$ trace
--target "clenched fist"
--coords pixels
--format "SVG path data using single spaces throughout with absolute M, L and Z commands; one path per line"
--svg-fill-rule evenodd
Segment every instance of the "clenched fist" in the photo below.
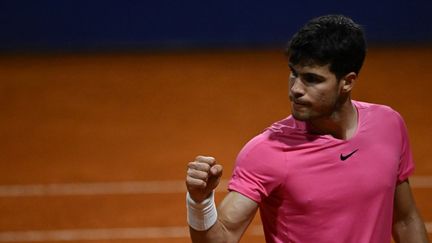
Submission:
M 191 198 L 198 203 L 209 197 L 212 192 L 217 186 L 219 184 L 223 169 L 221 165 L 217 164 L 215 158 L 211 157 L 203 156 L 196 156 L 195 161 L 189 162 L 187 169 L 186 186 Z

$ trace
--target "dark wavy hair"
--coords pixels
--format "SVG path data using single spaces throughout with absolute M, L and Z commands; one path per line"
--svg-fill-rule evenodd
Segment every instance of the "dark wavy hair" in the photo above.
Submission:
M 363 30 L 360 25 L 356 24 L 352 19 L 342 15 L 327 15 L 312 19 L 301 28 L 292 38 L 288 44 L 285 52 L 288 57 L 290 63 L 294 65 L 325 65 L 330 64 L 330 71 L 334 73 L 338 80 L 350 72 L 354 72 L 358 74 L 363 64 L 366 54 L 366 43 Z

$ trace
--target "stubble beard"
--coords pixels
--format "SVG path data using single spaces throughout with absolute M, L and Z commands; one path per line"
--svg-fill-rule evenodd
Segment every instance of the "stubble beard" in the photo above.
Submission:
M 322 107 L 323 109 L 316 110 L 311 106 L 309 106 L 305 107 L 305 109 L 301 111 L 296 111 L 292 106 L 292 111 L 291 113 L 293 117 L 297 120 L 309 123 L 313 123 L 318 122 L 321 120 L 331 119 L 337 112 L 340 107 L 339 100 L 340 99 L 336 99 L 330 105 L 326 107 Z

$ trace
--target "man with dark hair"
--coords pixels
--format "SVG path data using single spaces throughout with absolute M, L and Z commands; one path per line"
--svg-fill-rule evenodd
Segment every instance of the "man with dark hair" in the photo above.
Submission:
M 290 63 L 295 65 L 300 64 L 305 65 L 311 62 L 322 65 L 331 64 L 330 69 L 336 76 L 338 81 L 346 74 L 350 72 L 354 72 L 358 74 L 361 68 L 366 55 L 366 42 L 361 27 L 348 18 L 338 15 L 332 15 L 330 16 L 325 16 L 313 19 L 304 26 L 300 31 L 296 33 L 288 44 L 287 53 Z
M 291 71 L 289 82 L 289 97 L 291 101 L 292 115 L 274 124 L 246 144 L 239 154 L 228 188 L 229 192 L 216 211 L 213 194 L 222 174 L 222 168 L 213 157 L 200 156 L 188 164 L 186 183 L 187 189 L 187 214 L 192 242 L 238 242 L 259 208 L 267 242 L 340 242 L 377 243 L 390 242 L 392 234 L 396 242 L 428 242 L 426 231 L 415 205 L 408 180 L 414 168 L 407 132 L 403 119 L 397 112 L 386 106 L 351 100 L 351 92 L 365 58 L 366 46 L 362 29 L 349 18 L 338 15 L 328 15 L 311 20 L 293 36 L 286 51 Z

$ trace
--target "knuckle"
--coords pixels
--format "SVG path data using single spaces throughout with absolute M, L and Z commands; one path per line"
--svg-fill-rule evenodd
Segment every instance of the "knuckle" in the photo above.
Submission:
M 203 180 L 207 179 L 208 175 L 208 173 L 202 171 L 191 169 L 189 171 L 188 169 L 187 175 L 192 178 L 197 179 Z
M 211 168 L 209 164 L 205 163 L 202 163 L 200 166 L 202 171 L 204 171 L 208 172 L 210 169 Z
M 190 164 L 189 162 L 188 168 L 191 169 L 202 171 L 208 172 L 210 169 L 210 165 L 206 163 L 200 162 L 191 162 Z
M 187 168 L 189 169 L 187 170 L 195 170 L 199 169 L 199 163 L 195 162 L 191 162 L 189 163 Z
M 214 163 L 216 161 L 214 157 L 208 156 L 198 155 L 197 157 L 196 155 L 195 161 L 197 161 L 207 163 Z
M 187 167 L 190 168 L 195 168 L 198 163 L 194 161 L 193 162 L 189 162 Z
M 194 168 L 195 166 L 194 162 L 189 162 L 186 168 L 189 170 Z
M 208 178 L 208 173 L 200 171 L 196 171 L 194 174 L 196 178 L 204 180 Z

